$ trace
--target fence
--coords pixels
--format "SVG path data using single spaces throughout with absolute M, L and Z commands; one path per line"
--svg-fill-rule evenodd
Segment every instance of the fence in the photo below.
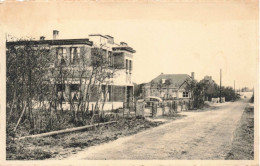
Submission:
M 93 117 L 97 117 L 110 118 L 115 121 L 118 117 L 145 117 L 150 116 L 148 117 L 165 116 L 170 116 L 182 111 L 186 111 L 192 109 L 193 109 L 193 102 L 190 100 L 168 100 L 170 101 L 165 101 L 159 104 L 158 102 L 152 102 L 152 106 L 147 106 L 144 101 L 138 101 L 130 103 L 126 103 L 126 102 L 123 103 L 121 108 L 114 108 L 112 103 L 111 110 L 105 110 L 101 111 L 92 104 L 90 112 Z
M 173 100 L 169 101 L 166 101 L 162 103 L 159 104 L 158 102 L 152 102 L 152 105 L 147 106 L 144 101 L 138 101 L 134 103 L 132 103 L 128 109 L 127 104 L 124 104 L 123 111 L 123 117 L 126 116 L 139 116 L 144 117 L 148 116 L 152 117 L 161 116 L 159 115 L 166 116 L 173 115 L 179 112 L 188 110 L 193 109 L 193 101 L 191 100 Z

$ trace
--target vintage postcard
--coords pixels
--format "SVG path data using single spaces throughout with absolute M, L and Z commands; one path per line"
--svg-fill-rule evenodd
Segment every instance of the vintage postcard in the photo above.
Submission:
M 242 165 L 255 166 L 259 164 L 259 107 L 258 103 L 259 85 L 259 0 L 146 0 L 74 1 L 70 0 L 52 1 L 22 0 L 16 1 L 0 0 L 0 42 L 1 94 L 1 165 L 153 165 Z

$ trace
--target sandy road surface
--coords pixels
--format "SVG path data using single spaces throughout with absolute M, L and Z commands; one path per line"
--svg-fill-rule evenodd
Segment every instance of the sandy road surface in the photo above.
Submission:
M 105 159 L 109 160 L 122 159 L 166 159 L 170 160 L 179 159 L 224 159 L 226 155 L 230 150 L 233 136 L 233 134 L 240 119 L 246 104 L 245 102 L 235 102 L 233 103 L 227 103 L 223 104 L 216 109 L 204 112 L 183 112 L 182 114 L 188 115 L 185 118 L 168 123 L 152 129 L 150 129 L 132 136 L 121 138 L 112 142 L 88 148 L 88 149 L 70 157 L 67 159 L 94 159 L 101 160 Z

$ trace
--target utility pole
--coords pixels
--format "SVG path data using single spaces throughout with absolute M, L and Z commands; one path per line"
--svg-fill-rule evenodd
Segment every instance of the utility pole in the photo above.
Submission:
M 222 82 L 222 69 L 220 69 L 220 103 L 222 103 L 221 96 L 222 98 L 222 92 L 221 88 Z

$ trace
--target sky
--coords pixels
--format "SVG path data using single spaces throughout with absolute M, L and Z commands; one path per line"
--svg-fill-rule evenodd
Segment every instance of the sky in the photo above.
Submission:
M 2 3 L 0 6 L 0 28 L 2 37 L 7 33 L 18 38 L 26 36 L 33 37 L 37 39 L 41 36 L 46 36 L 46 39 L 52 39 L 52 30 L 56 29 L 60 31 L 59 38 L 63 39 L 70 38 L 87 38 L 89 34 L 100 34 L 113 36 L 116 42 L 124 41 L 136 50 L 133 62 L 133 81 L 137 83 L 142 83 L 150 81 L 161 73 L 168 74 L 190 74 L 195 71 L 195 77 L 198 81 L 206 75 L 210 75 L 218 84 L 220 80 L 220 69 L 222 69 L 222 84 L 225 86 L 233 86 L 236 80 L 236 88 L 247 86 L 251 88 L 256 85 L 258 61 L 258 1 L 251 0 L 239 1 L 234 0 L 226 1 L 192 1 L 187 0 L 182 2 L 172 1 L 160 1 L 112 2 L 79 2 L 64 1 L 63 3 L 57 2 L 30 2 Z

